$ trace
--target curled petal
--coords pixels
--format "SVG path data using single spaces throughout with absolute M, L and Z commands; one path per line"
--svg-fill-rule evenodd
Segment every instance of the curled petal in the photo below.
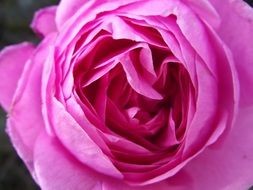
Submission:
M 235 123 L 234 127 L 223 142 L 213 145 L 208 148 L 197 157 L 188 164 L 184 170 L 190 174 L 192 178 L 194 186 L 194 189 L 205 189 L 209 190 L 214 189 L 224 189 L 228 190 L 237 189 L 248 189 L 253 183 L 253 171 L 252 173 L 253 163 L 252 161 L 253 157 L 253 135 L 252 131 L 253 115 L 253 107 L 241 109 Z
M 48 136 L 45 132 L 41 132 L 41 134 L 39 135 L 35 145 L 34 159 L 35 159 L 34 163 L 35 173 L 39 184 L 42 189 L 52 190 L 59 189 L 71 189 L 80 190 L 87 189 L 102 190 L 102 186 L 101 182 L 95 172 L 86 167 L 81 164 L 67 152 L 57 140 Z
M 0 96 L 0 104 L 2 105 L 5 110 L 9 110 L 15 90 L 16 90 L 18 82 L 23 70 L 25 65 L 27 61 L 31 55 L 34 49 L 33 45 L 25 42 L 20 44 L 9 46 L 4 49 L 0 52 L 0 87 L 1 91 Z
M 9 112 L 9 117 L 7 123 L 7 132 L 10 137 L 12 142 L 18 153 L 33 174 L 33 152 L 34 144 L 39 133 L 44 127 L 44 123 L 42 118 L 41 107 L 41 90 L 37 87 L 41 86 L 41 79 L 43 64 L 48 53 L 48 49 L 46 48 L 51 42 L 52 38 L 48 37 L 41 43 L 33 54 L 29 62 L 25 66 L 24 70 L 21 76 L 16 90 L 14 96 L 10 111 Z
M 41 9 L 35 13 L 35 15 L 31 24 L 31 27 L 35 33 L 36 33 L 40 36 L 44 36 L 43 37 L 49 34 L 57 31 L 56 25 L 55 22 L 55 16 L 57 7 L 55 6 L 50 6 L 52 7 L 48 7 Z
M 239 80 L 240 86 L 240 104 L 244 106 L 253 104 L 253 77 L 252 73 L 253 69 L 253 47 L 252 43 L 253 19 L 253 9 L 246 4 L 245 2 L 241 1 L 224 0 L 224 1 L 215 0 L 211 0 L 211 2 L 217 10 L 220 16 L 222 21 L 220 26 L 217 30 L 219 36 L 226 44 L 231 51 L 233 55 L 235 62 L 235 66 L 238 73 Z
M 101 150 L 98 146 L 87 134 L 70 115 L 70 114 L 65 111 L 63 106 L 57 101 L 54 99 L 52 103 L 53 115 L 51 115 L 51 120 L 54 126 L 53 126 L 56 132 L 56 134 L 59 139 L 80 161 L 98 171 L 102 173 L 105 173 L 111 176 L 118 178 L 122 178 L 121 173 L 113 166 L 111 162 Z M 88 122 L 86 127 L 90 127 Z
M 34 157 L 35 161 L 34 165 L 35 171 L 39 184 L 42 189 L 52 190 L 59 189 L 63 189 L 63 183 L 64 185 L 64 189 L 70 189 L 81 190 L 85 189 L 104 190 L 116 190 L 120 189 L 125 190 L 154 190 L 152 189 L 166 190 L 169 188 L 176 190 L 186 190 L 182 184 L 178 183 L 179 178 L 187 181 L 188 177 L 186 174 L 182 173 L 176 178 L 169 181 L 165 180 L 165 181 L 145 186 L 132 186 L 128 185 L 122 181 L 117 180 L 97 173 L 90 169 L 86 166 L 81 164 L 71 155 L 66 151 L 59 142 L 55 139 L 50 138 L 45 132 L 41 132 L 36 142 L 35 146 L 35 150 Z M 188 187 L 191 187 L 191 184 L 188 184 Z M 64 167 L 64 173 L 62 170 Z

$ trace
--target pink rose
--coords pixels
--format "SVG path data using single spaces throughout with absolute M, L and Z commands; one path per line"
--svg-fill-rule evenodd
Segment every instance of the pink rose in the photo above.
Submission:
M 252 43 L 253 21 L 253 10 L 241 0 L 213 0 L 205 1 L 183 0 L 113 0 L 109 1 L 95 0 L 62 0 L 59 5 L 42 9 L 36 13 L 32 25 L 33 30 L 44 39 L 37 47 L 27 42 L 7 47 L 0 53 L 0 104 L 8 112 L 7 131 L 16 150 L 27 166 L 36 182 L 44 190 L 82 190 L 86 189 L 107 190 L 144 190 L 163 189 L 184 190 L 189 189 L 198 190 L 202 189 L 213 190 L 220 189 L 233 190 L 249 188 L 253 183 L 253 49 Z

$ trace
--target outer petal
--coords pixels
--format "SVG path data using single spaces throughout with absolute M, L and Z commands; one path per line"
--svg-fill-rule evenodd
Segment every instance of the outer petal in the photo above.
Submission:
M 142 1 L 140 0 L 120 0 L 122 1 L 116 0 L 91 0 L 87 1 L 79 0 L 71 0 L 73 1 L 66 0 L 62 0 L 59 5 L 59 7 L 57 11 L 56 20 L 58 28 L 60 28 L 77 13 L 77 16 L 80 12 L 85 17 L 90 14 L 97 14 L 108 10 L 112 10 L 124 5 L 129 4 L 133 2 Z M 77 18 L 73 19 L 76 20 L 76 19 Z
M 53 138 L 49 137 L 46 133 L 42 132 L 39 136 L 36 142 L 35 149 L 34 157 L 35 163 L 34 161 L 35 174 L 38 180 L 41 189 L 52 190 L 73 190 L 117 190 L 119 189 L 124 190 L 151 190 L 155 189 L 164 190 L 170 189 L 177 190 L 184 190 L 184 183 L 183 185 L 179 182 L 182 180 L 188 180 L 188 176 L 183 173 L 180 174 L 177 179 L 172 179 L 163 181 L 159 183 L 146 186 L 142 186 L 138 187 L 130 186 L 120 180 L 111 178 L 107 176 L 102 175 L 95 172 L 84 165 L 80 164 L 73 156 L 66 151 L 60 142 Z M 190 183 L 187 187 L 190 188 Z
M 191 176 L 193 181 L 194 189 L 202 189 L 211 190 L 216 189 L 231 190 L 248 189 L 253 183 L 253 139 L 252 127 L 253 121 L 253 107 L 245 108 L 241 110 L 236 120 L 235 125 L 230 134 L 227 135 L 227 139 L 221 144 L 216 144 L 207 149 L 194 160 L 185 167 L 184 171 L 188 172 Z
M 148 185 L 140 186 L 132 186 L 128 185 L 123 182 L 117 180 L 109 179 L 104 180 L 103 185 L 103 190 L 147 190 L 156 190 L 154 189 L 161 190 L 186 190 L 193 189 L 193 187 L 191 181 L 190 176 L 185 173 L 186 172 L 181 172 L 179 175 L 178 173 L 176 177 L 169 178 L 168 180 L 164 180 L 160 182 Z
M 10 107 L 14 93 L 16 89 L 18 81 L 24 68 L 25 64 L 31 55 L 34 48 L 32 44 L 28 43 L 25 42 L 20 44 L 9 46 L 4 49 L 0 52 L 0 87 L 1 91 L 0 96 L 0 105 L 7 111 Z
M 97 145 L 85 132 L 71 116 L 65 111 L 63 106 L 57 101 L 53 99 L 52 107 L 53 113 L 51 120 L 53 127 L 60 142 L 81 162 L 100 172 L 105 173 L 114 177 L 119 178 L 123 178 L 122 174 L 116 169 L 108 158 L 103 153 Z M 86 127 L 90 127 L 88 122 Z
M 46 36 L 46 35 L 57 31 L 55 20 L 55 18 L 57 6 L 52 6 L 48 7 L 41 9 L 35 13 L 33 20 L 31 24 L 31 27 L 35 33 L 36 33 L 40 36 Z
M 187 5 L 188 6 L 193 9 L 193 10 L 201 19 L 205 21 L 210 25 L 215 26 L 213 27 L 218 27 L 218 26 L 220 23 L 220 19 L 218 14 L 212 5 L 209 1 L 203 1 L 187 0 L 183 0 Z
M 101 189 L 101 182 L 98 178 L 97 174 L 93 171 L 82 165 L 66 151 L 64 149 L 60 143 L 55 139 L 49 137 L 46 133 L 42 132 L 38 138 L 35 146 L 34 161 L 35 174 L 38 180 L 41 189 L 50 190 L 69 190 L 73 189 L 78 190 L 82 190 L 86 189 L 91 190 L 96 190 Z
M 48 47 L 50 39 L 46 38 L 38 47 L 34 53 L 30 60 L 26 65 L 23 72 L 17 87 L 10 110 L 9 115 L 7 126 L 7 131 L 11 139 L 13 144 L 19 155 L 23 160 L 32 173 L 33 152 L 34 144 L 39 133 L 44 127 L 44 123 L 42 118 L 41 107 L 41 89 L 40 91 L 41 83 L 41 78 L 42 70 L 44 62 L 47 57 Z
M 80 7 L 84 5 L 84 2 L 83 0 L 71 0 L 73 1 L 66 0 L 62 0 L 59 5 L 59 7 L 57 11 L 56 20 L 58 28 L 59 28 L 69 19 L 77 12 Z M 92 0 L 90 1 L 85 3 L 86 4 L 90 5 L 90 3 L 94 3 L 94 0 Z
M 220 16 L 222 21 L 220 27 L 217 32 L 221 38 L 227 45 L 231 50 L 235 60 L 235 65 L 238 72 L 238 75 L 241 88 L 241 105 L 246 105 L 253 104 L 253 57 L 253 45 L 252 41 L 253 23 L 253 9 L 241 0 L 222 0 L 224 1 L 216 0 L 211 0 L 211 1 L 217 10 Z

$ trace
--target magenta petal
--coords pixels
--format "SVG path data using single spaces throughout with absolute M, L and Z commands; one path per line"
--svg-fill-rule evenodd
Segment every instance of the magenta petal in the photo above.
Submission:
M 174 190 L 184 190 L 182 185 L 177 183 L 179 182 L 177 178 L 168 180 L 150 185 L 137 187 L 135 186 L 131 186 L 120 180 L 101 175 L 95 172 L 84 165 L 80 164 L 76 159 L 65 150 L 61 143 L 55 139 L 50 138 L 48 135 L 42 132 L 39 136 L 35 145 L 34 161 L 35 175 L 39 184 L 41 189 L 52 190 L 60 189 L 89 190 L 120 190 L 151 190 L 155 189 L 164 190 L 171 188 Z M 185 180 L 184 174 L 178 176 L 178 177 Z M 64 171 L 62 170 L 64 167 Z
M 123 178 L 122 174 L 115 168 L 107 156 L 103 153 L 98 145 L 90 138 L 86 132 L 74 119 L 65 109 L 57 100 L 53 99 L 52 102 L 52 110 L 54 114 L 50 115 L 54 129 L 58 138 L 69 151 L 81 162 L 94 169 L 95 170 L 117 178 Z M 90 123 L 86 123 L 86 127 L 90 127 Z
M 55 17 L 57 6 L 52 6 L 48 7 L 41 9 L 35 13 L 35 15 L 31 24 L 31 28 L 32 28 L 34 32 L 41 36 L 46 36 L 46 35 L 57 31 L 55 20 Z
M 131 186 L 115 180 L 108 180 L 104 182 L 103 186 L 103 190 L 136 190 L 155 190 L 153 189 L 162 190 L 166 190 L 170 189 L 177 190 L 183 190 L 182 188 L 174 186 L 172 186 L 169 182 L 165 181 L 158 183 L 150 185 L 144 186 Z
M 213 26 L 216 27 L 220 24 L 220 19 L 219 15 L 216 11 L 215 9 L 209 1 L 205 1 L 187 0 L 183 0 L 187 5 L 188 6 L 202 19 L 208 23 L 208 24 Z
M 82 190 L 87 189 L 102 190 L 102 185 L 96 173 L 88 168 L 82 165 L 74 158 L 67 152 L 64 149 L 60 143 L 55 139 L 51 138 L 46 134 L 43 131 L 38 138 L 35 146 L 34 161 L 35 174 L 38 182 L 41 188 L 47 190 L 67 189 Z
M 121 59 L 121 65 L 122 65 L 127 77 L 127 79 L 129 83 L 136 92 L 152 99 L 162 99 L 162 95 L 157 92 L 143 77 L 139 75 L 139 74 L 134 67 L 134 66 L 133 62 L 128 54 Z
M 50 38 L 46 38 L 37 48 L 34 52 L 30 59 L 25 66 L 24 70 L 21 76 L 15 92 L 11 107 L 9 114 L 7 130 L 13 144 L 19 155 L 23 160 L 32 173 L 33 169 L 33 164 L 32 166 L 33 158 L 33 152 L 34 144 L 39 133 L 44 127 L 44 123 L 42 118 L 41 107 L 41 96 L 40 92 L 42 68 L 47 54 L 48 54 L 48 49 L 45 47 L 48 47 L 50 42 Z M 11 74 L 10 76 L 16 76 Z
M 232 53 L 235 60 L 235 64 L 238 74 L 240 86 L 241 94 L 240 104 L 245 105 L 253 104 L 253 77 L 252 73 L 253 69 L 253 47 L 252 42 L 253 20 L 253 9 L 246 4 L 246 3 L 242 1 L 238 1 L 224 0 L 223 1 L 217 0 L 212 0 L 212 2 L 216 8 L 220 16 L 222 21 L 220 26 L 217 31 L 222 40 L 223 40 L 230 49 Z
M 20 44 L 9 46 L 4 49 L 0 52 L 0 87 L 1 91 L 0 96 L 0 104 L 6 111 L 9 110 L 15 90 L 16 90 L 18 82 L 22 72 L 25 65 L 25 64 L 31 55 L 34 49 L 33 45 L 25 42 Z
M 56 20 L 58 28 L 61 28 L 64 23 L 68 21 L 68 19 L 72 17 L 78 10 L 82 6 L 86 4 L 87 4 L 88 7 L 91 5 L 89 4 L 94 2 L 93 0 L 88 2 L 83 3 L 85 2 L 82 0 L 71 0 L 73 1 L 66 0 L 62 0 L 59 5 L 58 8 L 56 15 Z
M 199 189 L 194 189 L 193 186 L 191 178 L 192 177 L 185 172 L 181 172 L 172 177 L 167 179 L 160 182 L 157 182 L 149 185 L 139 186 L 128 185 L 118 180 L 116 180 L 108 179 L 103 182 L 103 190 L 190 190 L 197 190 Z
M 194 182 L 194 189 L 207 189 L 205 190 L 222 189 L 230 190 L 239 189 L 248 189 L 253 183 L 253 139 L 252 127 L 253 119 L 253 107 L 245 108 L 241 110 L 236 120 L 235 125 L 230 134 L 228 134 L 224 142 L 219 143 L 208 148 L 202 153 L 194 160 L 187 165 L 185 169 L 191 176 Z

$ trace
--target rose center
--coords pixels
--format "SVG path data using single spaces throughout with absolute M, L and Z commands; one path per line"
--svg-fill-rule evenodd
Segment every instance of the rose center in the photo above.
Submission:
M 162 135 L 174 135 L 177 140 L 183 137 L 185 128 L 184 117 L 187 105 L 190 82 L 189 75 L 182 65 L 173 56 L 170 51 L 152 45 L 144 44 L 145 48 L 132 43 L 131 41 L 120 41 L 123 45 L 119 46 L 119 41 L 110 39 L 97 44 L 94 49 L 97 49 L 97 54 L 92 55 L 88 54 L 87 57 L 93 61 L 91 62 L 85 58 L 78 67 L 90 63 L 90 68 L 80 74 L 80 68 L 76 67 L 76 80 L 80 83 L 77 91 L 97 116 L 113 134 L 122 137 L 145 147 L 150 148 L 150 144 L 159 149 L 168 148 L 178 143 L 172 143 L 164 142 Z M 151 56 L 143 58 L 143 51 Z M 109 48 L 105 42 L 110 42 L 111 48 Z M 168 134 L 168 127 L 170 132 L 175 134 Z

